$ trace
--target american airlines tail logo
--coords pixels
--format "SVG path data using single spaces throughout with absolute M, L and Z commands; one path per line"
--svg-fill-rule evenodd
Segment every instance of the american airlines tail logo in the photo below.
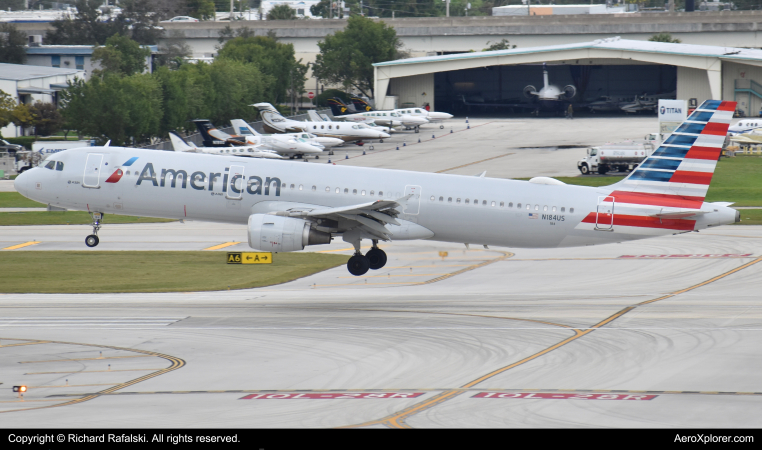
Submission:
M 121 167 L 128 167 L 132 165 L 139 157 L 132 157 L 121 166 L 116 169 L 106 181 L 108 183 L 116 183 L 120 180 L 124 173 Z

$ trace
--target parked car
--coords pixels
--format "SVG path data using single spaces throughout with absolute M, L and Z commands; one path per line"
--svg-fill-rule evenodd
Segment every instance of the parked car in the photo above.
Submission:
M 187 16 L 177 16 L 167 20 L 161 21 L 163 23 L 184 22 L 199 22 L 199 20 L 193 17 Z
M 24 146 L 16 144 L 12 144 L 3 139 L 0 139 L 0 151 L 6 151 L 11 154 L 15 154 L 16 152 L 24 150 Z

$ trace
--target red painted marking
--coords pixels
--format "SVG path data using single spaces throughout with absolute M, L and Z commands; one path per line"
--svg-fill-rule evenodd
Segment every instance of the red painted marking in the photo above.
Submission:
M 749 257 L 754 254 L 683 254 L 685 255 L 677 254 L 664 254 L 660 255 L 623 255 L 618 258 L 631 258 L 648 259 L 671 258 L 732 258 Z
M 721 148 L 708 147 L 696 146 L 692 146 L 688 152 L 685 157 L 685 159 L 691 159 L 714 160 L 714 161 L 718 160 L 721 153 Z
M 652 228 L 682 230 L 689 231 L 694 229 L 695 224 L 695 220 L 675 219 L 661 219 L 654 217 L 615 214 L 614 217 L 613 225 Z M 581 222 L 596 224 L 596 213 L 592 212 Z M 608 214 L 599 214 L 603 217 L 599 223 L 608 225 L 611 222 Z
M 123 174 L 123 171 L 119 168 L 105 181 L 109 183 L 114 183 L 118 182 L 121 178 Z
M 735 111 L 737 103 L 738 102 L 728 101 L 722 101 L 720 105 L 717 109 L 719 111 Z
M 718 135 L 722 136 L 726 135 L 729 127 L 729 124 L 713 122 L 708 122 L 703 130 L 701 134 L 710 135 Z
M 681 196 L 677 195 L 648 193 L 620 191 L 615 191 L 610 195 L 615 198 L 617 203 L 640 204 L 644 205 L 663 206 L 699 209 L 704 201 L 704 197 Z
M 659 396 L 656 395 L 642 395 L 620 394 L 583 394 L 561 393 L 497 393 L 481 392 L 471 397 L 474 398 L 498 398 L 505 399 L 509 398 L 536 399 L 548 399 L 593 400 L 651 400 Z
M 187 217 L 187 207 L 188 206 L 184 205 L 184 216 Z
M 397 393 L 393 392 L 373 393 L 366 392 L 364 393 L 271 393 L 252 394 L 239 398 L 244 400 L 255 399 L 373 399 L 396 398 L 415 398 L 424 394 L 422 392 L 410 393 Z
M 710 184 L 713 172 L 703 172 L 683 171 L 677 170 L 670 179 L 669 182 L 681 183 L 685 183 L 706 185 Z

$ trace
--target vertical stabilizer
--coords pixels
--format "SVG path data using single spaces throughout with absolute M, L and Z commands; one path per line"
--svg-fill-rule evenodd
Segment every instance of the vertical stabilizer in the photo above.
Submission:
M 170 131 L 169 136 L 174 152 L 192 152 L 196 151 L 196 147 L 190 145 L 175 131 Z

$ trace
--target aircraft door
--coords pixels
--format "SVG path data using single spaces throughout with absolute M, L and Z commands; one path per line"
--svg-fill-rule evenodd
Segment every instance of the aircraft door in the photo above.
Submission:
M 407 185 L 405 188 L 404 197 L 413 194 L 408 200 L 403 211 L 404 214 L 415 215 L 419 214 L 421 195 L 421 186 Z
M 228 183 L 226 191 L 226 198 L 234 200 L 240 200 L 242 197 L 242 193 L 245 188 L 244 175 L 244 166 L 235 165 L 231 165 L 229 170 Z
M 606 197 L 599 197 L 598 202 L 596 216 L 596 230 L 609 231 L 613 231 L 614 214 L 615 198 L 607 195 Z
M 99 183 L 101 167 L 103 156 L 103 154 L 89 153 L 86 160 L 83 182 L 83 187 L 90 188 L 100 188 Z

